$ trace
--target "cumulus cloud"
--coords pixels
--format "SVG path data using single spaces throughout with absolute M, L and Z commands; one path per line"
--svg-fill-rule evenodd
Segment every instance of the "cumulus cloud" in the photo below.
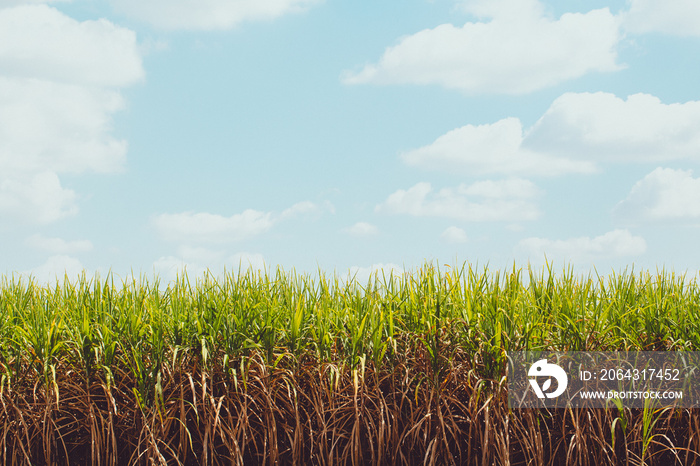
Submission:
M 38 223 L 48 223 L 77 213 L 77 194 L 62 185 L 58 176 L 62 173 L 114 172 L 123 168 L 128 143 L 112 136 L 112 115 L 125 107 L 119 88 L 141 81 L 144 75 L 140 53 L 134 32 L 103 20 L 78 22 L 46 4 L 27 4 L 0 9 L 0 212 Z M 30 186 L 36 193 L 29 192 Z
M 534 220 L 541 215 L 534 201 L 540 195 L 540 191 L 531 181 L 520 179 L 509 179 L 497 181 L 482 181 L 468 185 L 462 184 L 456 188 L 444 188 L 434 194 L 430 183 L 421 182 L 406 190 L 398 190 L 389 196 L 386 201 L 376 206 L 375 211 L 384 213 L 451 218 L 472 222 L 495 221 L 511 221 Z
M 78 210 L 75 203 L 77 196 L 73 190 L 63 188 L 57 175 L 51 172 L 41 172 L 34 174 L 0 174 L 0 211 L 13 217 L 32 223 L 47 224 L 65 217 L 74 216 Z
M 161 257 L 153 263 L 154 270 L 161 278 L 167 282 L 175 280 L 177 276 L 186 273 L 190 278 L 201 277 L 206 273 L 220 274 L 225 271 L 236 273 L 240 270 L 243 274 L 250 270 L 259 271 L 265 271 L 265 261 L 263 255 L 255 253 L 240 252 L 229 256 L 223 251 L 198 247 L 182 246 L 178 248 L 177 255 L 173 255 Z
M 57 281 L 62 283 L 66 276 L 69 280 L 74 281 L 81 276 L 84 271 L 88 276 L 89 273 L 78 259 L 67 255 L 55 255 L 48 258 L 45 263 L 29 271 L 22 273 L 25 275 L 31 276 L 40 283 L 45 284 L 52 284 Z
M 510 117 L 491 124 L 469 125 L 449 131 L 428 145 L 402 153 L 399 157 L 408 165 L 430 170 L 455 171 L 471 175 L 500 174 L 522 176 L 555 176 L 570 173 L 586 174 L 596 172 L 600 162 L 660 162 L 672 160 L 700 160 L 700 101 L 664 104 L 657 97 L 647 94 L 635 94 L 623 99 L 609 93 L 598 92 L 594 93 L 566 93 L 557 98 L 531 128 L 524 130 L 519 119 Z
M 620 202 L 615 208 L 613 213 L 617 220 L 630 223 L 668 221 L 700 218 L 700 178 L 693 178 L 691 170 L 677 170 L 665 168 L 657 168 L 635 184 L 626 199 Z
M 318 206 L 312 202 L 308 201 L 302 201 L 284 210 L 281 215 L 282 218 L 291 218 L 300 215 L 313 213 L 317 213 L 319 210 Z
M 618 229 L 593 238 L 589 237 L 580 237 L 563 240 L 555 240 L 534 237 L 521 240 L 515 248 L 536 261 L 546 256 L 548 260 L 555 259 L 569 261 L 576 263 L 589 263 L 593 261 L 622 257 L 632 257 L 644 254 L 647 248 L 646 241 L 641 236 L 634 236 L 627 230 Z
M 124 101 L 116 91 L 30 79 L 10 79 L 0 76 L 0 166 L 5 173 L 23 173 L 47 170 L 57 173 L 78 173 L 89 171 L 107 173 L 121 170 L 126 158 L 127 142 L 111 137 L 111 115 L 124 107 Z
M 624 100 L 610 93 L 598 92 L 594 93 L 566 93 L 555 100 L 547 111 L 524 137 L 523 148 L 543 153 L 557 154 L 564 157 L 592 159 L 622 162 L 643 162 L 685 159 L 700 159 L 700 101 L 691 101 L 684 103 L 663 104 L 657 97 L 646 94 L 634 94 Z
M 239 241 L 262 234 L 272 228 L 274 221 L 271 213 L 267 213 L 250 209 L 247 209 L 241 213 L 226 217 L 216 214 L 188 212 L 173 214 L 160 214 L 153 218 L 152 223 L 160 236 L 164 239 L 172 241 L 222 243 Z
M 258 271 L 266 271 L 266 263 L 262 254 L 254 253 L 241 252 L 235 254 L 229 258 L 230 269 L 233 271 L 237 271 L 240 264 L 240 270 L 244 273 L 249 270 Z
M 226 252 L 219 250 L 214 250 L 202 247 L 182 245 L 177 248 L 177 254 L 158 258 L 153 264 L 153 268 L 157 275 L 166 281 L 172 281 L 176 279 L 178 275 L 185 273 L 191 278 L 195 278 L 203 276 L 207 272 L 216 270 L 222 268 Z
M 316 4 L 322 3 L 323 0 L 147 0 L 110 0 L 115 9 L 132 17 L 152 24 L 159 28 L 165 29 L 204 30 L 223 30 L 232 28 L 243 22 L 248 21 L 270 20 L 288 13 L 303 11 Z
M 79 22 L 46 5 L 26 5 L 0 10 L 0 75 L 22 77 L 65 83 L 123 87 L 144 78 L 144 72 L 134 32 L 103 19 Z
M 25 242 L 27 245 L 35 249 L 47 251 L 53 254 L 57 254 L 64 255 L 83 252 L 87 252 L 93 250 L 93 244 L 88 240 L 81 240 L 69 241 L 59 238 L 48 238 L 38 234 L 36 234 L 27 238 Z
M 365 222 L 358 222 L 353 225 L 345 229 L 344 231 L 353 236 L 360 237 L 367 237 L 377 235 L 378 231 L 377 227 L 369 223 Z
M 185 271 L 192 276 L 199 276 L 208 271 L 215 273 L 226 271 L 237 272 L 240 265 L 241 271 L 246 272 L 250 267 L 254 270 L 265 270 L 265 261 L 261 253 L 239 252 L 232 255 L 226 249 L 230 244 L 245 241 L 265 234 L 277 225 L 298 216 L 319 212 L 321 208 L 312 202 L 304 201 L 295 204 L 279 213 L 258 211 L 251 209 L 229 216 L 200 212 L 189 212 L 156 215 L 151 218 L 151 225 L 159 237 L 164 240 L 179 243 L 176 254 L 159 257 L 153 264 L 155 271 L 166 280 L 174 280 L 179 272 Z
M 156 260 L 153 264 L 153 268 L 158 277 L 166 282 L 173 282 L 178 276 L 182 276 L 184 274 L 191 278 L 201 277 L 208 271 L 207 267 L 192 263 L 189 263 L 181 258 L 173 256 L 164 256 Z
M 618 70 L 616 49 L 620 36 L 618 20 L 607 8 L 591 11 L 585 14 L 568 13 L 555 20 L 544 15 L 540 2 L 532 0 L 492 0 L 468 3 L 466 8 L 489 22 L 469 22 L 461 27 L 445 24 L 404 37 L 394 46 L 387 48 L 378 63 L 367 65 L 357 73 L 346 72 L 342 80 L 348 84 L 376 83 L 381 84 L 436 84 L 467 93 L 495 93 L 518 94 L 527 93 L 593 72 L 605 72 Z
M 463 243 L 467 242 L 468 238 L 466 232 L 462 229 L 455 226 L 451 226 L 444 230 L 440 237 L 446 242 L 456 244 Z
M 663 2 L 656 0 L 629 0 L 630 8 L 621 14 L 625 30 L 634 33 L 640 33 L 659 32 L 672 35 L 691 36 L 700 36 L 700 4 L 695 0 L 676 0 Z
M 511 117 L 492 124 L 468 125 L 452 130 L 436 139 L 433 143 L 401 154 L 401 158 L 406 164 L 427 169 L 450 171 L 456 170 L 476 175 L 499 173 L 514 175 L 526 175 L 553 176 L 568 173 L 592 173 L 595 169 L 593 164 L 587 161 L 571 160 L 521 148 L 523 137 L 523 128 L 519 119 Z
M 280 221 L 288 220 L 296 216 L 318 211 L 319 207 L 313 203 L 305 201 L 293 205 L 279 214 L 248 209 L 239 214 L 226 217 L 221 215 L 202 212 L 187 212 L 172 214 L 160 214 L 153 217 L 150 222 L 160 237 L 169 241 L 191 244 L 208 243 L 226 243 L 237 242 L 264 234 Z

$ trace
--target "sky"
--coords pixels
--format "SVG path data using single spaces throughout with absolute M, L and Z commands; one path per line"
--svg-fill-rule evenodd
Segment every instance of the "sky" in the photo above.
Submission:
M 31 275 L 42 282 L 80 274 L 155 275 L 168 282 L 185 268 L 190 276 L 251 267 L 367 277 L 371 270 L 412 270 L 428 262 L 455 266 L 466 262 L 496 270 L 509 267 L 573 267 L 576 271 L 665 270 L 697 276 L 700 260 L 700 3 L 695 0 L 381 0 L 0 0 L 0 275 Z

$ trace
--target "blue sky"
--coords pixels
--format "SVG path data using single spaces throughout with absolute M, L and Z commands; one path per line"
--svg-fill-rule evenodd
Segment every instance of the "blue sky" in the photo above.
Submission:
M 366 276 L 369 270 L 415 268 L 427 260 L 447 264 L 476 263 L 494 268 L 543 264 L 546 256 L 557 268 L 569 263 L 580 271 L 662 267 L 696 275 L 699 263 L 700 183 L 700 3 L 693 0 L 566 1 L 506 0 L 402 0 L 341 2 L 334 0 L 113 0 L 40 1 L 0 0 L 0 272 L 31 274 L 41 280 L 80 273 L 157 274 L 167 281 L 185 266 L 190 274 L 253 265 Z

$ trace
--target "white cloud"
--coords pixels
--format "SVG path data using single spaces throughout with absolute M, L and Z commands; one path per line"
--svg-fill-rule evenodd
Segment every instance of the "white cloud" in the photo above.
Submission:
M 89 270 L 87 272 L 81 262 L 77 259 L 67 255 L 55 255 L 48 258 L 45 263 L 31 270 L 24 273 L 24 275 L 30 275 L 41 284 L 53 284 L 57 281 L 62 283 L 66 277 L 70 280 L 74 281 L 81 276 L 83 272 L 90 276 Z
M 618 220 L 630 223 L 651 222 L 700 218 L 700 178 L 693 178 L 691 170 L 680 170 L 657 168 L 635 184 L 626 199 L 620 202 L 614 209 L 614 215 Z
M 63 83 L 122 87 L 143 79 L 144 72 L 134 32 L 103 19 L 79 22 L 46 5 L 27 5 L 0 10 L 0 75 L 37 79 Z
M 455 188 L 445 188 L 432 195 L 432 185 L 423 181 L 406 190 L 398 190 L 389 196 L 385 202 L 376 206 L 375 211 L 394 214 L 406 214 L 416 216 L 429 216 L 450 218 L 473 222 L 490 221 L 511 221 L 534 220 L 541 215 L 533 200 L 540 195 L 540 190 L 530 181 L 519 179 L 496 181 L 483 181 L 468 185 L 463 184 Z M 477 201 L 470 200 L 478 197 Z
M 476 126 L 468 125 L 453 130 L 441 136 L 429 145 L 401 154 L 401 158 L 408 164 L 413 166 L 451 171 L 456 169 L 473 174 L 487 174 L 496 173 L 538 175 L 555 175 L 572 172 L 591 173 L 595 168 L 589 163 L 564 159 L 521 149 L 523 133 L 520 121 L 516 118 L 506 118 L 495 123 Z
M 213 250 L 202 247 L 194 247 L 186 245 L 182 245 L 178 247 L 178 256 L 184 261 L 188 263 L 206 264 L 210 264 L 213 266 L 223 261 L 223 257 L 225 256 L 225 252 L 218 250 Z
M 54 3 L 69 3 L 73 0 L 0 0 L 0 8 L 13 7 L 18 5 L 27 4 L 31 4 Z
M 229 217 L 216 214 L 206 213 L 186 212 L 174 214 L 160 214 L 153 217 L 151 223 L 161 238 L 170 241 L 185 243 L 227 243 L 240 241 L 261 235 L 270 230 L 278 222 L 288 220 L 296 216 L 313 212 L 318 212 L 319 208 L 313 203 L 304 201 L 295 204 L 279 214 L 248 209 L 239 214 L 235 214 Z
M 596 237 L 580 237 L 563 240 L 554 240 L 534 237 L 521 240 L 516 249 L 526 254 L 532 259 L 539 261 L 546 255 L 548 260 L 561 260 L 570 261 L 577 264 L 620 257 L 632 257 L 644 254 L 647 248 L 646 241 L 641 236 L 634 236 L 627 230 L 615 230 Z
M 152 219 L 152 223 L 161 237 L 171 241 L 194 242 L 198 243 L 202 242 L 221 243 L 238 241 L 259 235 L 269 230 L 274 224 L 272 214 L 249 209 L 229 217 L 214 214 L 187 212 L 175 214 L 160 214 Z
M 377 235 L 378 231 L 377 227 L 373 225 L 366 222 L 358 222 L 353 225 L 345 229 L 344 231 L 353 236 L 360 237 L 367 237 Z
M 34 172 L 41 170 L 50 170 L 57 173 L 79 173 L 87 171 L 103 172 L 115 172 L 122 168 L 126 158 L 127 142 L 111 137 L 111 115 L 124 107 L 124 101 L 116 91 L 30 79 L 10 79 L 0 76 L 0 167 L 5 173 Z
M 248 21 L 270 20 L 288 13 L 303 11 L 312 6 L 322 2 L 322 0 L 110 0 L 115 9 L 137 19 L 148 22 L 162 29 L 209 30 L 223 30 L 232 28 L 243 22 Z
M 454 226 L 450 226 L 441 234 L 441 238 L 446 242 L 455 244 L 468 242 L 468 238 L 466 232 L 462 229 L 458 227 Z
M 64 255 L 82 252 L 87 252 L 93 250 L 93 244 L 88 240 L 81 240 L 69 241 L 59 238 L 48 238 L 38 234 L 34 234 L 26 239 L 26 244 L 35 249 L 44 250 L 54 254 L 59 254 Z
M 665 1 L 653 0 L 629 0 L 630 6 L 629 10 L 621 13 L 624 29 L 633 33 L 640 33 L 659 32 L 673 35 L 690 36 L 700 36 L 700 3 L 696 0 L 669 0 Z
M 401 159 L 409 165 L 429 169 L 448 171 L 459 171 L 475 175 L 499 173 L 514 175 L 526 175 L 553 176 L 568 173 L 592 173 L 595 169 L 594 165 L 588 161 L 573 160 L 528 150 L 522 148 L 523 130 L 519 119 L 510 117 L 492 124 L 468 125 L 452 130 L 436 139 L 433 143 L 401 154 Z
M 134 32 L 103 20 L 79 22 L 46 5 L 34 4 L 0 9 L 0 211 L 34 222 L 47 223 L 77 213 L 76 193 L 62 187 L 58 175 L 62 173 L 114 172 L 123 168 L 128 143 L 112 136 L 112 115 L 126 106 L 118 88 L 140 81 L 144 75 L 139 49 Z
M 140 52 L 143 57 L 159 52 L 165 51 L 170 49 L 170 44 L 168 41 L 161 39 L 156 39 L 152 37 L 147 37 L 140 40 L 139 49 Z
M 161 257 L 152 264 L 156 272 L 166 280 L 174 280 L 179 273 L 186 272 L 190 278 L 202 276 L 205 272 L 218 269 L 222 267 L 224 262 L 225 252 L 220 250 L 213 250 L 202 247 L 194 247 L 186 245 L 182 245 L 177 248 L 177 255 Z
M 320 211 L 317 205 L 309 201 L 302 201 L 284 210 L 281 215 L 282 218 L 291 218 L 300 215 L 314 213 Z
M 266 263 L 262 254 L 256 253 L 239 252 L 230 257 L 229 262 L 231 271 L 238 271 L 239 264 L 242 273 L 246 273 L 248 270 L 259 271 L 266 271 Z
M 237 272 L 240 266 L 242 271 L 255 270 L 265 270 L 265 262 L 263 256 L 258 253 L 239 252 L 232 255 L 221 249 L 216 250 L 201 246 L 205 244 L 216 244 L 223 245 L 251 239 L 267 232 L 280 222 L 287 221 L 299 215 L 317 212 L 321 209 L 315 204 L 305 201 L 297 203 L 280 213 L 264 212 L 248 209 L 239 214 L 226 217 L 219 214 L 187 212 L 172 214 L 162 214 L 152 217 L 151 224 L 161 239 L 178 243 L 177 254 L 161 257 L 153 263 L 154 270 L 167 281 L 174 280 L 181 271 L 186 271 L 190 277 L 200 276 L 206 272 L 219 273 L 224 271 Z
M 257 271 L 265 271 L 265 262 L 262 254 L 241 252 L 232 255 L 226 259 L 226 252 L 197 247 L 180 246 L 177 256 L 162 256 L 153 263 L 154 270 L 161 278 L 167 282 L 173 281 L 184 272 L 190 279 L 202 277 L 205 273 L 222 274 L 225 268 L 228 273 L 237 273 L 240 265 L 241 273 L 246 273 L 250 270 Z
M 592 173 L 597 171 L 597 162 L 659 162 L 685 159 L 700 160 L 700 101 L 664 104 L 657 97 L 647 94 L 635 94 L 622 99 L 610 93 L 599 92 L 595 93 L 566 93 L 557 98 L 530 129 L 524 131 L 518 118 L 506 118 L 491 124 L 465 126 L 450 131 L 426 146 L 403 153 L 400 157 L 406 164 L 421 168 L 463 173 L 471 175 L 498 174 L 526 176 L 553 176 L 571 173 Z
M 333 204 L 330 201 L 326 200 L 325 200 L 322 205 L 323 205 L 323 208 L 332 214 L 335 214 L 335 208 Z
M 609 93 L 598 92 L 594 93 L 566 93 L 555 100 L 547 111 L 526 135 L 522 145 L 525 149 L 567 157 L 626 162 L 631 161 L 645 162 L 684 159 L 700 159 L 700 100 L 683 103 L 663 104 L 657 97 L 646 94 L 634 94 L 624 100 Z
M 156 260 L 153 265 L 154 271 L 159 277 L 162 280 L 166 282 L 173 282 L 176 278 L 184 273 L 191 279 L 201 277 L 207 272 L 207 268 L 200 265 L 189 263 L 180 258 L 172 256 L 165 256 Z
M 4 176 L 0 173 L 0 211 L 28 222 L 33 222 L 41 224 L 47 224 L 63 218 L 77 214 L 77 208 L 75 202 L 77 196 L 74 191 L 62 187 L 59 179 L 53 172 L 40 172 L 35 174 L 20 176 Z
M 607 8 L 591 11 L 585 14 L 568 13 L 555 20 L 543 16 L 540 2 L 516 0 L 492 0 L 487 2 L 470 3 L 472 12 L 493 20 L 487 22 L 467 23 L 462 27 L 445 24 L 404 37 L 394 46 L 387 48 L 377 64 L 366 65 L 360 72 L 344 74 L 343 81 L 348 84 L 374 83 L 381 84 L 437 84 L 467 93 L 497 93 L 520 94 L 530 92 L 593 72 L 606 72 L 621 69 L 616 62 L 616 47 L 620 38 L 618 21 Z

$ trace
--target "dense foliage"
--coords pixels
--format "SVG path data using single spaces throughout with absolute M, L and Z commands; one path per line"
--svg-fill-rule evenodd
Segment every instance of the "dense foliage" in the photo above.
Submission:
M 664 272 L 577 276 L 570 269 L 556 275 L 551 269 L 499 271 L 427 264 L 419 270 L 398 275 L 375 275 L 366 285 L 335 277 L 249 271 L 202 277 L 193 284 L 185 274 L 169 285 L 141 278 L 118 282 L 112 275 L 46 285 L 15 277 L 5 277 L 0 286 L 0 454 L 3 464 L 391 464 L 527 464 L 646 463 L 652 458 L 683 464 L 699 462 L 700 416 L 687 409 L 648 413 L 630 410 L 508 411 L 505 383 L 505 351 L 544 349 L 569 350 L 696 350 L 700 344 L 700 290 L 695 280 Z

